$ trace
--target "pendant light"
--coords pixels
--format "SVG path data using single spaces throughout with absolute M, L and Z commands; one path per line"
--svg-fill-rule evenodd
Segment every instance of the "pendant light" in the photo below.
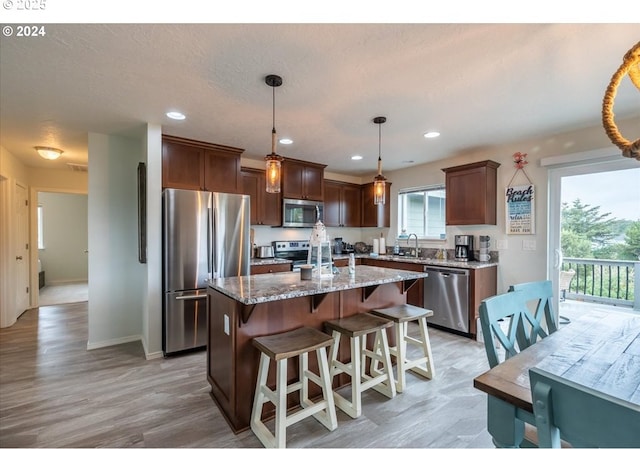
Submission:
M 265 77 L 265 81 L 267 85 L 272 87 L 273 94 L 272 97 L 272 136 L 271 153 L 265 157 L 266 165 L 266 193 L 280 193 L 281 189 L 281 164 L 283 157 L 276 154 L 276 145 L 277 139 L 275 125 L 275 87 L 282 86 L 282 79 L 280 76 L 271 74 Z
M 378 169 L 378 174 L 374 178 L 374 205 L 385 204 L 386 178 L 382 174 L 381 144 L 381 125 L 386 122 L 386 117 L 375 117 L 373 120 L 374 124 L 378 124 L 379 132 L 379 146 Z

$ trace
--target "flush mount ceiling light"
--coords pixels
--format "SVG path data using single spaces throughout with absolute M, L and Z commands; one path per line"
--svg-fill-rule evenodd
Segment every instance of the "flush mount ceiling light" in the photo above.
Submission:
M 35 149 L 42 158 L 49 160 L 53 160 L 58 159 L 62 155 L 63 151 L 56 148 L 40 146 L 36 146 Z
M 425 132 L 424 135 L 425 138 L 434 138 L 440 136 L 440 133 L 436 131 L 428 131 L 430 132 Z
M 378 124 L 379 132 L 379 147 L 378 170 L 378 174 L 374 178 L 374 204 L 385 204 L 385 196 L 386 178 L 382 174 L 381 144 L 381 125 L 386 122 L 386 117 L 376 117 L 373 119 L 373 123 Z
M 271 153 L 265 157 L 266 165 L 266 193 L 280 193 L 281 177 L 281 164 L 283 157 L 276 154 L 277 136 L 275 126 L 275 87 L 282 86 L 282 78 L 279 76 L 274 74 L 265 76 L 265 82 L 267 85 L 272 87 L 272 138 Z
M 167 116 L 168 117 L 174 120 L 183 120 L 187 117 L 182 113 L 177 111 L 171 111 L 166 114 Z

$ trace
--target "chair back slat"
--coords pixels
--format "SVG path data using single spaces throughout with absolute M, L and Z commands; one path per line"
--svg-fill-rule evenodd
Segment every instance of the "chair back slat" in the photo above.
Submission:
M 537 281 L 512 285 L 509 289 L 511 291 L 520 291 L 525 293 L 526 297 L 524 301 L 523 313 L 526 320 L 526 327 L 528 331 L 528 345 L 532 345 L 539 339 L 545 338 L 558 329 L 553 306 L 553 290 L 551 281 L 547 280 L 544 281 Z
M 524 310 L 523 306 L 526 296 L 522 291 L 511 291 L 506 293 L 493 296 L 482 301 L 479 308 L 480 318 L 486 352 L 490 367 L 493 367 L 516 354 L 529 346 L 529 340 L 525 333 L 524 322 Z

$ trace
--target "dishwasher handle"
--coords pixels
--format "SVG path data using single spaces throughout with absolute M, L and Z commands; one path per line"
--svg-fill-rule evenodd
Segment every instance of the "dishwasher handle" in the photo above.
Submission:
M 424 266 L 424 271 L 435 276 L 448 277 L 452 275 L 465 276 L 469 276 L 469 270 L 461 269 L 440 268 L 436 268 L 428 266 Z

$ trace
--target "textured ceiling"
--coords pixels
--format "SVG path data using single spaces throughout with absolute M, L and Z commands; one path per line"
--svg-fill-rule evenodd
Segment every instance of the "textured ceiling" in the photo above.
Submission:
M 243 148 L 247 157 L 260 159 L 270 151 L 272 89 L 263 82 L 266 74 L 282 75 L 284 84 L 276 90 L 276 128 L 280 137 L 292 137 L 294 144 L 277 148 L 285 156 L 327 164 L 329 171 L 359 176 L 376 170 L 378 131 L 371 118 L 381 115 L 388 117 L 382 128 L 382 154 L 384 171 L 436 160 L 478 148 L 600 124 L 603 93 L 624 55 L 640 38 L 638 24 L 102 24 L 47 24 L 45 38 L 0 37 L 0 144 L 30 166 L 66 168 L 66 163 L 87 163 L 87 132 L 126 134 L 146 123 L 162 124 L 163 133 Z M 616 118 L 640 116 L 640 94 L 626 78 L 621 85 L 615 104 Z M 66 151 L 57 162 L 43 161 L 32 148 L 37 145 L 53 145 Z M 188 116 L 182 123 L 169 120 L 164 113 L 175 108 Z M 442 133 L 438 139 L 424 139 L 423 132 L 434 129 Z M 365 157 L 359 162 L 349 160 L 354 153 Z

